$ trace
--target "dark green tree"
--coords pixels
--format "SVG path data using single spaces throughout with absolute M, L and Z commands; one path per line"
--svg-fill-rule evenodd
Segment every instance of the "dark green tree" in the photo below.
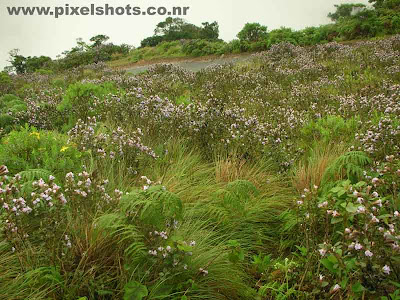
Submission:
M 267 31 L 267 27 L 259 24 L 260 23 L 246 23 L 242 30 L 237 34 L 237 36 L 242 43 L 242 41 L 255 42 L 266 39 L 268 35 Z
M 375 9 L 399 9 L 400 7 L 400 0 L 369 0 L 369 3 L 373 3 L 372 4 Z
M 328 16 L 332 21 L 336 22 L 344 18 L 346 18 L 350 17 L 355 13 L 361 10 L 366 7 L 364 4 L 359 3 L 357 4 L 346 4 L 334 5 L 335 9 L 337 10 L 333 13 L 329 13 Z
M 107 35 L 104 35 L 100 34 L 102 35 L 97 35 L 91 38 L 90 41 L 94 43 L 90 46 L 94 48 L 103 45 L 107 40 L 108 42 L 109 38 Z M 79 40 L 78 43 L 79 45 Z
M 200 34 L 200 38 L 203 39 L 214 40 L 218 39 L 219 35 L 219 25 L 216 21 L 211 23 L 207 22 L 202 23 L 203 27 L 201 29 Z

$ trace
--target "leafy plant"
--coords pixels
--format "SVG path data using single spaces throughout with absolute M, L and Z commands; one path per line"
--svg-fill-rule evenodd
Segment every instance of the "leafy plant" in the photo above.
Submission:
M 7 165 L 11 174 L 14 174 L 31 169 L 44 169 L 50 172 L 58 178 L 63 178 L 67 172 L 80 170 L 82 166 L 82 161 L 84 154 L 76 149 L 74 145 L 68 143 L 68 137 L 54 132 L 42 131 L 38 131 L 33 127 L 26 126 L 19 131 L 13 131 L 3 138 L 0 147 L 0 161 Z

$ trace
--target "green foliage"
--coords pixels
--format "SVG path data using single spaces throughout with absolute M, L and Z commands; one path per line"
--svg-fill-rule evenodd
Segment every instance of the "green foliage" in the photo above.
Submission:
M 62 101 L 57 107 L 57 110 L 65 114 L 69 130 L 74 125 L 78 119 L 85 120 L 89 117 L 96 116 L 100 118 L 102 113 L 105 113 L 103 103 L 107 95 L 112 94 L 117 94 L 118 91 L 112 83 L 109 82 L 98 85 L 91 83 L 77 83 L 70 85 L 66 91 Z
M 301 44 L 300 37 L 299 35 L 302 33 L 293 30 L 290 28 L 281 27 L 283 28 L 272 30 L 268 35 L 268 46 L 270 46 L 274 44 L 278 44 L 284 42 L 288 42 L 295 45 L 300 44 Z
M 223 42 L 216 42 L 204 40 L 191 40 L 193 41 L 186 42 L 183 46 L 182 51 L 186 54 L 192 56 L 202 56 L 216 54 L 224 54 L 226 49 L 225 47 L 225 43 Z
M 217 22 L 203 22 L 201 27 L 188 23 L 182 18 L 175 18 L 169 17 L 164 21 L 158 23 L 155 30 L 155 34 L 153 37 L 149 37 L 145 39 L 141 42 L 141 47 L 151 46 L 155 46 L 159 44 L 163 41 L 176 41 L 184 39 L 187 40 L 198 39 L 213 40 L 217 40 L 219 36 L 219 26 Z
M 314 145 L 317 143 L 321 143 L 324 145 L 332 144 L 341 142 L 344 143 L 353 142 L 355 134 L 359 125 L 359 118 L 355 117 L 346 120 L 340 116 L 328 115 L 327 117 L 319 119 L 316 121 L 312 120 L 305 125 L 301 130 L 301 138 L 303 145 L 307 145 L 309 146 Z
M 363 175 L 366 166 L 372 163 L 371 159 L 363 152 L 361 151 L 351 151 L 337 158 L 326 170 L 321 181 L 326 184 L 329 181 L 334 180 L 335 176 L 342 176 L 343 172 L 349 180 L 354 183 L 358 181 Z
M 9 94 L 0 97 L 0 128 L 4 129 L 6 133 L 10 132 L 13 128 L 24 123 L 25 119 L 25 114 L 27 110 L 27 106 L 26 103 L 16 96 Z
M 336 22 L 343 18 L 347 18 L 352 16 L 353 15 L 357 12 L 361 11 L 361 9 L 367 7 L 363 4 L 358 3 L 360 4 L 348 4 L 334 5 L 336 9 L 337 10 L 333 13 L 329 13 L 328 16 L 332 21 Z
M 28 73 L 32 73 L 39 69 L 43 69 L 45 67 L 51 64 L 52 61 L 50 57 L 43 56 L 37 57 L 30 57 L 32 56 L 25 57 L 21 55 L 18 54 L 19 50 L 15 48 L 15 50 L 10 51 L 10 62 L 12 66 L 13 69 L 19 74 Z
M 135 281 L 131 281 L 126 284 L 124 288 L 125 289 L 125 293 L 123 299 L 126 300 L 141 300 L 145 297 L 148 296 L 148 291 L 146 286 L 141 284 L 141 283 Z
M 74 146 L 68 144 L 66 136 L 52 132 L 38 131 L 34 128 L 25 127 L 18 131 L 13 131 L 3 138 L 0 147 L 0 161 L 7 166 L 12 175 L 20 172 L 32 169 L 44 169 L 50 172 L 59 178 L 63 178 L 67 172 L 80 170 L 82 166 L 82 153 L 77 150 Z
M 105 35 L 101 34 L 99 35 L 97 35 L 91 38 L 90 41 L 94 43 L 93 44 L 91 47 L 98 47 L 100 46 L 108 40 L 109 40 L 109 37 Z
M 237 35 L 237 36 L 241 42 L 245 41 L 250 42 L 257 42 L 261 40 L 265 40 L 268 36 L 267 31 L 267 27 L 259 24 L 260 23 L 246 23 L 243 28 Z
M 131 51 L 132 47 L 126 44 L 116 45 L 112 43 L 104 43 L 110 38 L 105 35 L 98 35 L 91 38 L 92 45 L 88 45 L 81 39 L 77 39 L 77 46 L 73 47 L 71 50 L 63 52 L 64 56 L 63 58 L 59 59 L 54 67 L 57 70 L 68 70 L 72 68 L 76 68 L 81 67 L 87 65 L 95 64 L 112 60 L 116 56 L 126 56 Z
M 12 81 L 10 76 L 5 72 L 0 72 L 0 97 L 5 94 L 11 91 L 12 85 Z
M 230 261 L 233 263 L 243 262 L 245 258 L 245 253 L 243 249 L 241 247 L 239 242 L 235 240 L 229 240 L 228 242 L 229 256 L 228 256 Z
M 132 192 L 122 197 L 121 202 L 121 210 L 128 215 L 138 214 L 140 221 L 145 225 L 147 229 L 152 228 L 159 230 L 163 230 L 167 224 L 173 224 L 174 220 L 178 221 L 182 219 L 183 209 L 182 201 L 174 194 L 166 190 L 160 186 L 153 186 L 144 191 L 140 191 Z
M 151 36 L 146 38 L 141 41 L 141 48 L 148 47 L 154 47 L 163 42 L 163 37 L 161 36 Z

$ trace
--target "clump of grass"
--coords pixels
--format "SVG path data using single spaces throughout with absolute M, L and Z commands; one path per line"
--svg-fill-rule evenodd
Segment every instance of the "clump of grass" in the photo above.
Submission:
M 346 152 L 345 146 L 338 145 L 340 146 L 330 145 L 327 146 L 318 146 L 312 149 L 309 157 L 307 157 L 302 161 L 298 162 L 297 166 L 294 170 L 293 184 L 299 193 L 303 193 L 304 189 L 311 189 L 314 185 L 319 187 L 320 186 L 326 171 L 336 159 Z

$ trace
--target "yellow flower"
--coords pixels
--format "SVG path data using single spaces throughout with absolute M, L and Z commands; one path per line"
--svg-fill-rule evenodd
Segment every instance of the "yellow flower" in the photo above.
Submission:
M 32 136 L 36 136 L 37 139 L 40 140 L 40 133 L 38 132 L 33 132 L 29 134 Z
M 60 151 L 60 152 L 64 152 L 70 147 L 64 146 L 63 146 Z

